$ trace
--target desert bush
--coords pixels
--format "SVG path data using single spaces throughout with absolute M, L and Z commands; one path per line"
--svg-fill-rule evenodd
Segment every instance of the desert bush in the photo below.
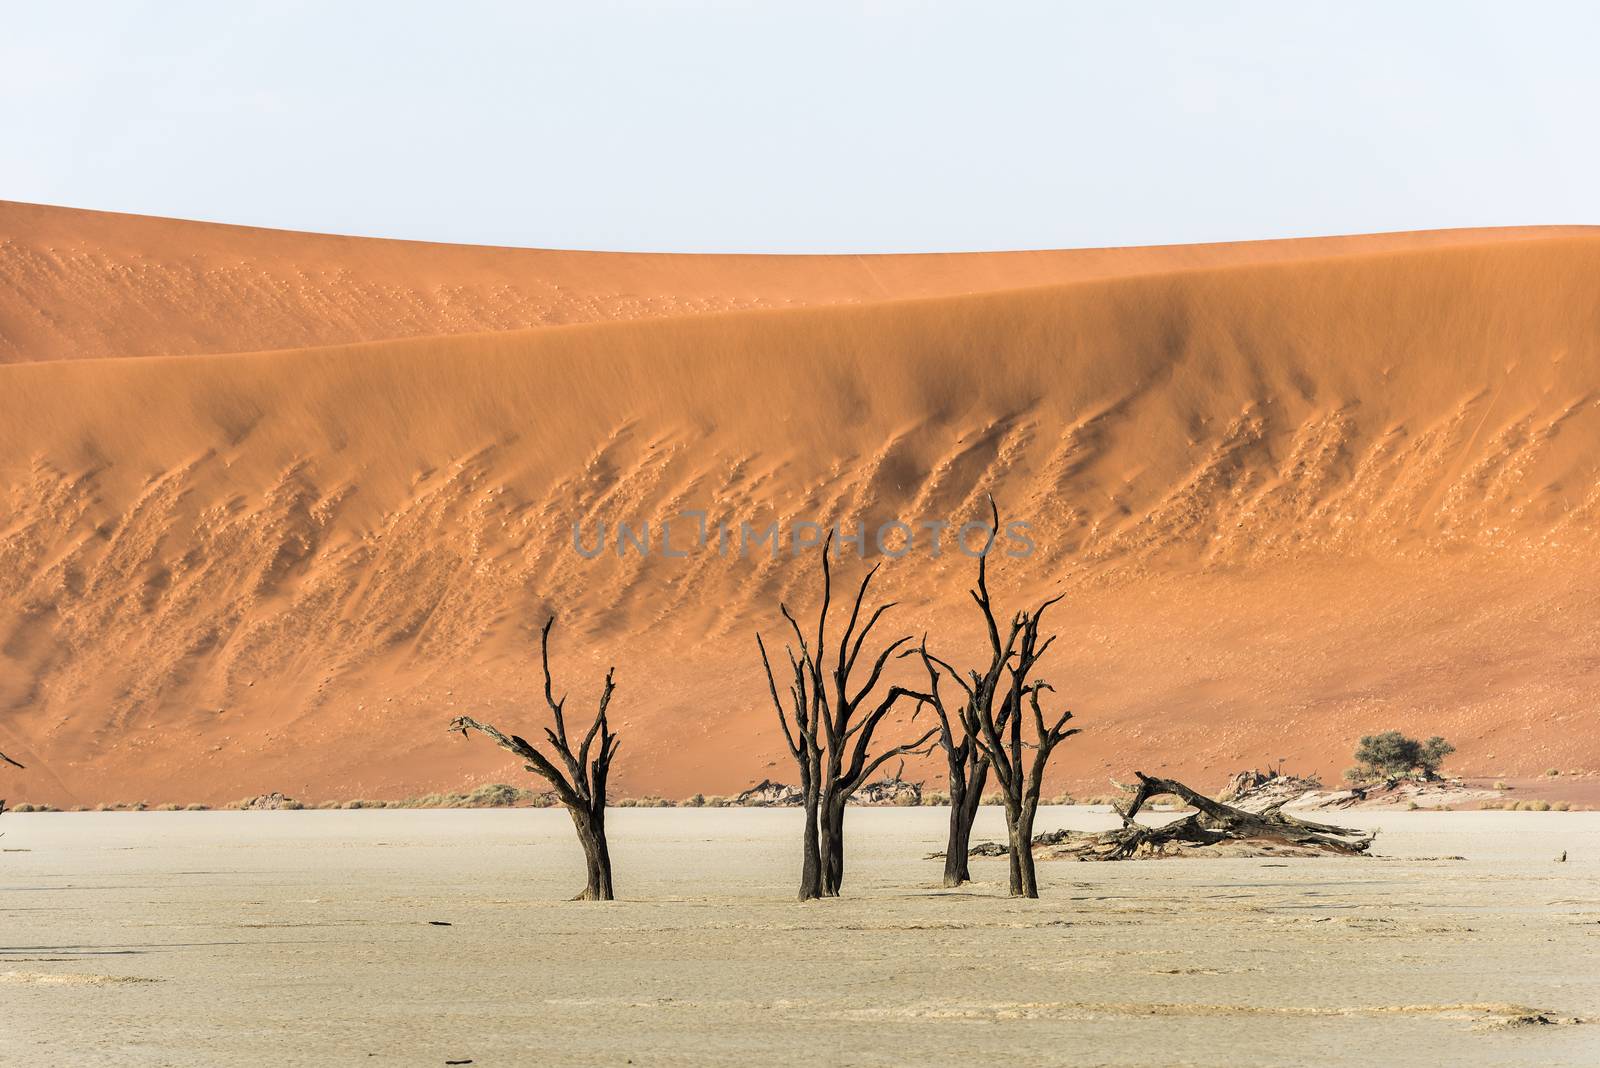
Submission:
M 185 811 L 209 811 L 210 806 L 199 803 L 192 803 L 185 806 Z
M 490 783 L 481 785 L 466 793 L 458 792 L 434 793 L 411 798 L 386 801 L 366 801 L 360 807 L 418 809 L 461 808 L 487 808 L 510 807 L 526 803 L 540 808 L 549 803 L 546 795 L 504 783 Z M 339 807 L 337 803 L 331 803 L 324 807 Z
M 491 783 L 478 786 L 466 798 L 467 804 L 472 807 L 506 807 L 513 806 L 531 796 L 532 792 L 504 783 Z
M 1550 811 L 1552 806 L 1549 802 L 1542 800 L 1528 802 L 1526 806 L 1528 810 L 1533 811 L 1545 812 Z
M 1568 802 L 1557 802 L 1551 805 L 1552 811 L 1557 811 L 1564 812 L 1569 811 L 1571 806 Z
M 155 807 L 156 811 L 169 812 L 181 811 L 181 806 L 175 803 L 164 803 Z
M 686 799 L 681 803 L 683 807 L 694 808 L 704 807 L 706 803 L 706 799 L 703 794 L 698 793 Z
M 1558 777 L 1561 775 L 1561 771 L 1557 768 L 1552 767 L 1547 769 L 1544 774 L 1548 777 Z
M 1426 778 L 1435 776 L 1444 758 L 1455 751 L 1454 747 L 1438 735 L 1420 742 L 1394 730 L 1361 737 L 1354 756 L 1358 764 L 1345 772 L 1345 779 L 1356 782 L 1410 777 L 1419 770 Z

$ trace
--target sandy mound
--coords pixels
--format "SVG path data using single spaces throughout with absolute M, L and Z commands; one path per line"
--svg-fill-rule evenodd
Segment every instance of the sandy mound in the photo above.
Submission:
M 1208 788 L 1238 767 L 1284 759 L 1334 782 L 1357 735 L 1396 726 L 1454 741 L 1453 771 L 1494 775 L 1600 765 L 1591 701 L 1595 639 L 1600 236 L 1533 231 L 1014 257 L 906 257 L 889 301 L 846 278 L 860 258 L 775 261 L 438 249 L 16 207 L 0 266 L 30 283 L 3 288 L 2 330 L 26 360 L 0 369 L 0 744 L 30 768 L 7 793 L 26 801 L 224 801 L 280 789 L 298 798 L 412 795 L 516 775 L 489 747 L 455 745 L 442 728 L 459 711 L 515 721 L 535 680 L 531 626 L 558 610 L 557 672 L 586 703 L 607 662 L 620 664 L 614 716 L 628 741 L 617 784 L 629 794 L 737 793 L 783 756 L 750 638 L 784 596 L 808 605 L 813 573 L 787 559 L 576 554 L 571 526 L 668 521 L 691 508 L 732 523 L 969 520 L 987 492 L 1031 526 L 1037 553 L 996 566 L 999 597 L 1068 589 L 1051 676 L 1087 730 L 1059 759 L 1069 788 L 1139 763 Z M 78 234 L 108 233 L 102 261 L 230 256 L 258 265 L 347 263 L 353 283 L 334 316 L 309 303 L 259 301 L 246 291 L 128 281 L 121 297 L 27 265 L 31 249 L 77 217 Z M 582 276 L 628 294 L 678 293 L 681 303 L 617 321 L 513 331 L 482 296 L 523 264 L 583 263 L 560 287 L 575 293 Z M 899 627 L 976 638 L 965 594 L 972 562 L 952 552 L 887 562 L 882 579 Z M 458 319 L 394 317 L 365 270 L 424 287 L 491 273 Z M 191 351 L 487 327 L 499 332 L 212 356 L 56 360 L 52 357 Z M 827 307 L 696 315 L 724 282 Z M 1053 269 L 1078 278 L 1032 286 Z
M 85 358 L 244 352 L 396 338 L 511 330 L 578 323 L 661 318 L 738 310 L 864 303 L 897 298 L 944 296 L 1188 268 L 1299 260 L 1309 257 L 1585 234 L 1585 227 L 1473 230 L 1170 247 L 941 255 L 809 256 L 626 254 L 448 245 L 289 232 L 0 201 L 0 363 Z

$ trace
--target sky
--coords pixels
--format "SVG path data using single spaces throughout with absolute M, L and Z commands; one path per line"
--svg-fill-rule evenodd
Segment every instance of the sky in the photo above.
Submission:
M 1600 222 L 1599 64 L 1600 4 L 1547 2 L 1049 3 L 824 2 L 475 2 L 53 2 L 8 5 L 0 32 L 0 199 L 337 233 L 521 246 L 653 251 L 899 252 L 1157 244 L 1468 226 Z

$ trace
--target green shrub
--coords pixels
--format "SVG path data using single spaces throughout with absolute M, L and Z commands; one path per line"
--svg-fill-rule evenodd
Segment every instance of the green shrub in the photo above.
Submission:
M 1454 746 L 1437 735 L 1421 743 L 1394 730 L 1361 737 L 1354 755 L 1358 766 L 1346 771 L 1346 779 L 1357 782 L 1408 777 L 1419 771 L 1428 778 L 1436 775 L 1443 759 L 1455 751 Z

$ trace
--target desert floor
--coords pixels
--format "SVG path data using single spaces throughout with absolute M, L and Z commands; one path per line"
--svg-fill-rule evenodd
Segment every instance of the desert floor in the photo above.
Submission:
M 562 900 L 582 882 L 578 853 L 559 810 L 8 814 L 0 818 L 0 1063 L 50 1065 L 416 1064 L 915 1065 L 964 1063 L 1154 1065 L 1445 1063 L 1456 1065 L 1591 1065 L 1600 1060 L 1600 813 L 1349 813 L 1344 822 L 1382 825 L 1374 858 L 1301 861 L 1227 860 L 1044 865 L 1044 900 L 1007 900 L 1000 861 L 978 861 L 979 884 L 959 894 L 936 888 L 944 809 L 853 811 L 846 898 L 807 906 L 793 902 L 798 814 L 787 810 L 615 810 L 612 836 L 621 901 L 594 905 Z M 1108 826 L 1104 811 L 1047 809 L 1039 825 Z M 999 813 L 988 811 L 980 832 L 998 831 Z M 1536 1012 L 1560 1023 L 1517 1022 Z

